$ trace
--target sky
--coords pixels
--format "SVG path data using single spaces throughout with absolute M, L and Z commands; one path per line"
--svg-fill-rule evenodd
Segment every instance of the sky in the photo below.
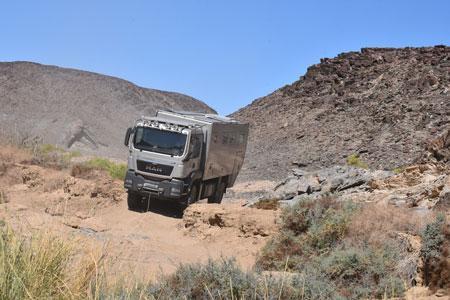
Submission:
M 293 82 L 305 73 L 308 66 L 318 63 L 322 57 L 333 57 L 342 52 L 357 51 L 363 47 L 396 47 L 450 44 L 450 1 L 417 0 L 299 1 L 233 0 L 215 1 L 209 0 L 113 1 L 87 0 L 65 1 L 22 1 L 0 1 L 0 61 L 28 61 L 86 70 L 123 78 L 140 86 L 183 93 L 202 100 L 222 114 L 229 114 L 259 98 L 285 85 Z

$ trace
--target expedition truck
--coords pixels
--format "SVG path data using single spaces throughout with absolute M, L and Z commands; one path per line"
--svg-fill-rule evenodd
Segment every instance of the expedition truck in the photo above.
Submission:
M 232 119 L 218 115 L 188 112 L 158 111 L 154 117 L 142 117 L 135 122 L 133 127 L 126 130 L 125 144 L 129 149 L 128 168 L 124 182 L 124 186 L 128 193 L 128 207 L 132 210 L 140 209 L 151 199 L 174 200 L 179 202 L 186 206 L 199 200 L 207 198 L 209 203 L 220 203 L 227 188 L 232 187 L 243 164 L 247 143 L 249 126 Z

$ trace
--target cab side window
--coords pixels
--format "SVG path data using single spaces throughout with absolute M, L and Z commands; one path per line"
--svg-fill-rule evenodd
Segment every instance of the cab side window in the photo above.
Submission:
M 201 144 L 201 140 L 199 136 L 197 135 L 192 135 L 191 137 L 190 146 L 190 150 L 192 154 L 191 156 L 192 160 L 193 158 L 197 158 L 200 156 Z

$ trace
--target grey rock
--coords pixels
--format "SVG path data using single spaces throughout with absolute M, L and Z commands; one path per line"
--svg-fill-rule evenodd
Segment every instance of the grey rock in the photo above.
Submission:
M 305 175 L 306 173 L 307 172 L 299 168 L 295 168 L 291 170 L 293 171 L 292 172 L 294 176 L 300 177 Z
M 287 180 L 281 185 L 276 188 L 275 189 L 275 197 L 279 199 L 291 199 L 297 195 L 298 195 L 299 184 L 299 180 L 295 177 L 294 178 L 290 178 Z
M 311 193 L 310 185 L 307 182 L 303 181 L 298 184 L 297 193 L 298 195 L 303 194 L 307 194 Z
M 393 174 L 389 172 L 372 171 L 346 166 L 334 166 L 329 168 L 325 168 L 311 172 L 303 172 L 301 177 L 291 175 L 284 180 L 275 188 L 274 192 L 277 198 L 283 200 L 289 200 L 304 196 L 321 196 L 332 193 L 355 192 L 355 189 L 360 190 L 365 190 L 369 188 L 367 184 L 370 180 L 383 178 Z

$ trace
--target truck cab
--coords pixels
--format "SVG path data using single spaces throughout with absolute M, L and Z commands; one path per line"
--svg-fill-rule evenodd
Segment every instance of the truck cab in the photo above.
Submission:
M 232 186 L 242 165 L 245 152 L 248 129 L 248 125 L 239 123 L 231 119 L 214 115 L 182 112 L 158 111 L 155 117 L 143 117 L 139 119 L 126 131 L 125 144 L 129 148 L 128 165 L 124 186 L 128 192 L 128 207 L 133 210 L 145 208 L 145 204 L 151 199 L 157 199 L 169 201 L 178 201 L 186 206 L 200 199 L 207 198 L 209 203 L 220 203 L 227 188 Z M 224 140 L 225 131 L 230 136 L 236 136 L 236 141 L 231 148 L 240 148 L 240 151 L 228 151 L 231 144 L 219 146 Z M 237 143 L 239 134 L 241 143 Z M 222 142 L 217 142 L 220 136 Z

